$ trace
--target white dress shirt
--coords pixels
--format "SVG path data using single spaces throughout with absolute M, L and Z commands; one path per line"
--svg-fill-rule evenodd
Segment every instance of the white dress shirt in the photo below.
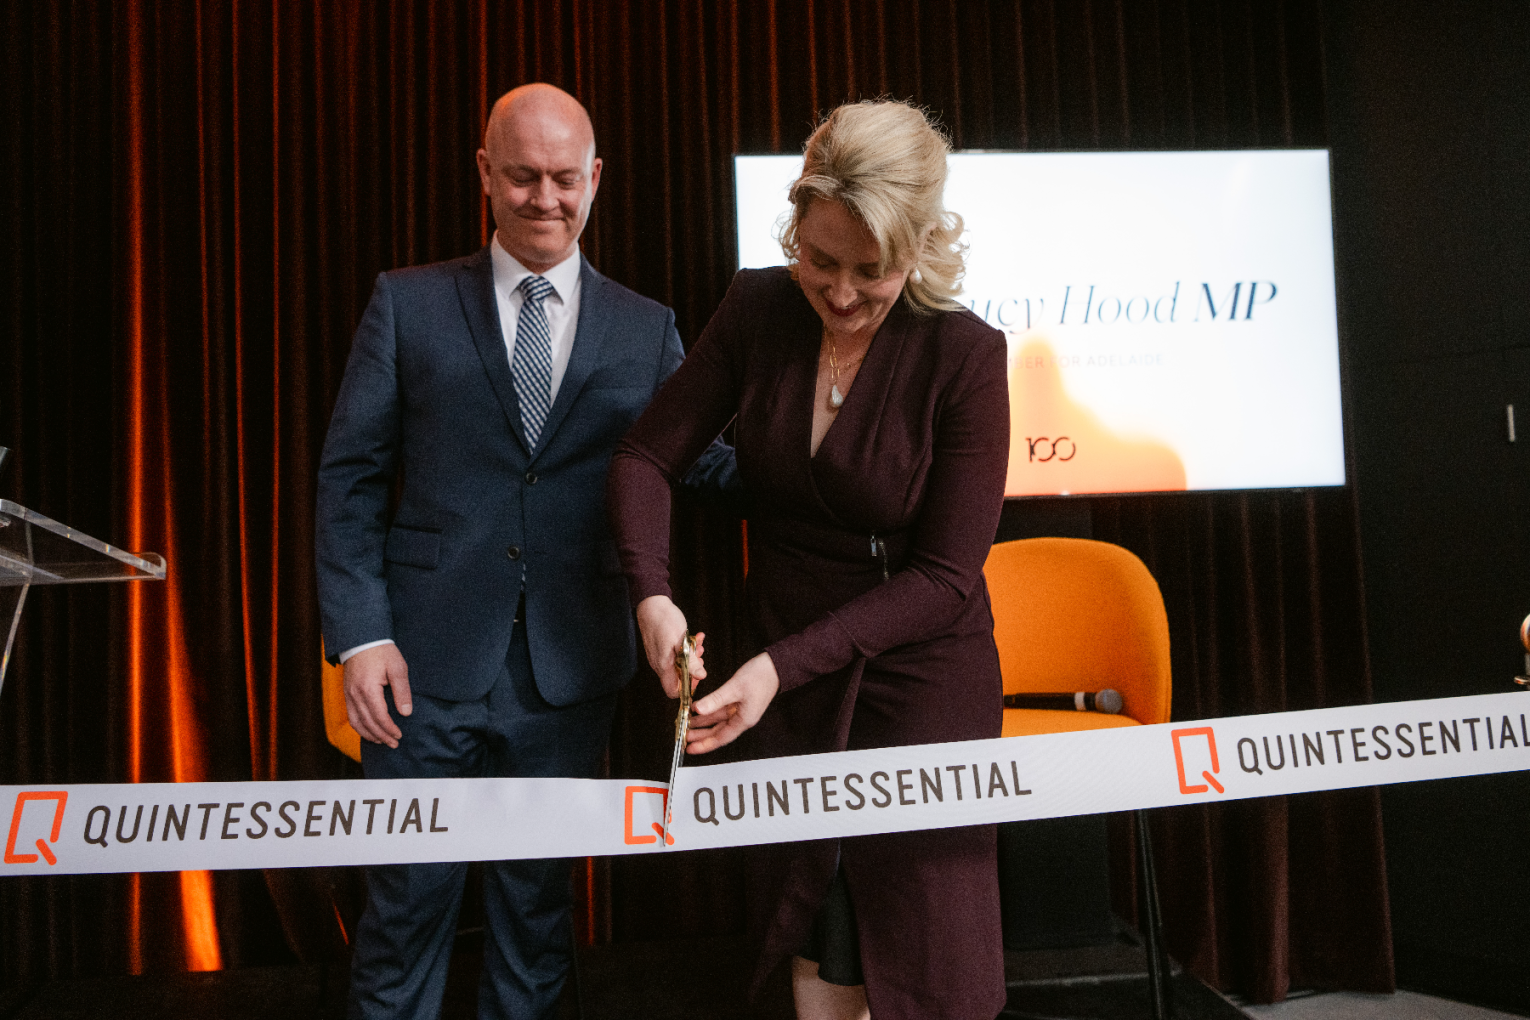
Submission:
M 551 387 L 548 405 L 555 401 L 568 364 L 575 336 L 582 290 L 580 254 L 577 248 L 570 257 L 541 274 L 554 289 L 554 293 L 544 300 L 543 305 L 551 332 Z M 513 367 L 513 355 L 519 315 L 524 299 L 518 288 L 523 279 L 533 274 L 501 246 L 496 234 L 490 244 L 495 294 L 508 361 Z
M 580 252 L 576 249 L 573 255 L 541 274 L 555 290 L 542 302 L 551 332 L 551 383 L 549 402 L 555 401 L 568 364 L 576 332 L 582 289 Z M 518 288 L 524 278 L 533 274 L 501 246 L 496 235 L 489 244 L 497 309 L 508 363 L 512 365 L 519 314 L 525 299 Z M 385 644 L 393 644 L 392 639 L 380 639 L 345 650 L 338 658 L 342 664 L 358 652 Z

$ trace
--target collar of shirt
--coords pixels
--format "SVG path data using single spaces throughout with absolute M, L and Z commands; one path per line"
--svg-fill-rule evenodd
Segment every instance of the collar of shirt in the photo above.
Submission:
M 581 299 L 581 254 L 579 250 L 541 275 L 553 286 L 554 293 L 545 300 L 543 307 L 548 319 L 552 357 L 550 397 L 555 401 L 569 362 L 577 328 Z M 524 298 L 518 288 L 524 278 L 533 274 L 501 246 L 496 236 L 491 240 L 490 251 L 497 308 L 508 362 L 513 366 L 515 341 Z
M 514 298 L 517 311 L 521 302 L 521 296 L 518 290 L 521 281 L 528 276 L 535 275 L 502 247 L 496 235 L 491 239 L 490 252 L 495 286 L 504 298 Z M 581 255 L 577 247 L 574 253 L 566 259 L 541 274 L 553 287 L 556 296 L 563 305 L 569 305 L 580 282 Z

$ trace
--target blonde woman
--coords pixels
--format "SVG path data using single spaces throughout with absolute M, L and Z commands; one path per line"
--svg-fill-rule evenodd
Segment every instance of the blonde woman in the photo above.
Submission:
M 763 757 L 995 737 L 1001 733 L 1002 688 L 982 567 L 997 527 L 1006 471 L 1009 436 L 1005 338 L 954 302 L 962 272 L 961 219 L 942 207 L 948 143 L 917 108 L 895 101 L 838 107 L 810 137 L 782 240 L 791 267 L 741 272 L 691 353 L 618 448 L 609 479 L 610 508 L 647 655 L 672 698 L 679 693 L 674 656 L 687 625 L 668 588 L 670 489 L 722 429 L 735 418 L 738 471 L 751 502 L 746 599 L 754 654 L 723 686 L 697 701 L 689 751 L 702 754 L 740 738 L 748 756 Z M 993 827 L 985 826 L 767 846 L 752 850 L 748 913 L 760 956 L 754 987 L 789 959 L 801 1018 L 992 1018 L 1005 1002 Z

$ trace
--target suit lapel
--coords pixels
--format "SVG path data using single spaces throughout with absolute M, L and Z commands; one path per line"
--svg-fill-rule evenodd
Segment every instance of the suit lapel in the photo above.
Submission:
M 607 281 L 581 256 L 580 281 L 580 310 L 569 360 L 556 397 L 542 428 L 537 452 L 546 449 L 591 374 L 600 363 L 610 326 L 602 291 Z
M 524 450 L 530 451 L 523 428 L 494 292 L 492 265 L 487 246 L 467 261 L 457 273 L 457 286 L 466 322 L 490 382 L 513 434 Z

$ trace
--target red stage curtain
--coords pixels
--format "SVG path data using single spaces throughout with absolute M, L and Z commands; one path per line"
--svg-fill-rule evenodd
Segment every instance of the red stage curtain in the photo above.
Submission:
M 311 546 L 314 467 L 354 325 L 378 270 L 465 254 L 485 241 L 489 221 L 471 159 L 492 97 L 526 80 L 557 82 L 589 106 L 606 166 L 585 250 L 606 274 L 676 308 L 683 336 L 694 338 L 725 290 L 734 264 L 730 154 L 798 149 L 820 112 L 849 97 L 910 96 L 938 113 L 960 148 L 1154 148 L 1324 145 L 1325 130 L 1319 1 L 887 0 L 458 2 L 54 1 L 0 11 L 7 186 L 0 273 L 9 291 L 0 361 L 0 443 L 17 451 L 0 491 L 91 533 L 167 555 L 172 579 L 164 584 L 35 594 L 0 707 L 0 782 L 322 777 L 355 772 L 324 740 Z M 1177 717 L 1349 702 L 1368 698 L 1352 498 L 1340 492 L 1095 499 L 1097 533 L 1141 551 L 1163 584 L 1174 626 Z M 1163 814 L 1158 823 L 1171 949 L 1206 978 L 1271 1000 L 1296 984 L 1389 988 L 1391 969 L 1377 798 L 1364 791 Z M 345 872 L 31 879 L 0 882 L 0 912 L 12 925 L 0 953 L 7 986 L 88 973 L 242 966 L 328 952 L 355 902 L 355 875 Z M 581 933 L 593 940 L 736 931 L 741 909 L 735 856 L 595 862 L 581 872 Z M 713 634 L 714 672 L 735 657 L 726 635 L 738 602 L 740 559 L 735 523 L 692 508 L 678 525 L 683 598 Z M 665 706 L 641 677 L 624 703 L 610 759 L 614 775 L 661 774 Z M 678 902 L 664 890 L 685 876 Z

